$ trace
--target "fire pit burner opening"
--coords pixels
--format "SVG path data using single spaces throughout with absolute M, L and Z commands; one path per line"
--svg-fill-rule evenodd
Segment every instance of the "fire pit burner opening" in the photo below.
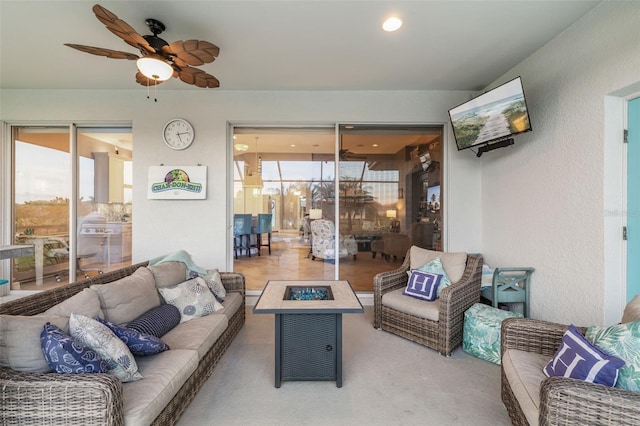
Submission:
M 285 291 L 283 300 L 334 300 L 330 286 L 287 286 Z

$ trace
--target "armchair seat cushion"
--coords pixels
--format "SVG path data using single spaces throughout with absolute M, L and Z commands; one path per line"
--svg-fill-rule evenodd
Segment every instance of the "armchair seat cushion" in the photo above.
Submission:
M 512 386 L 512 391 L 516 398 L 528 422 L 532 426 L 538 424 L 539 409 L 540 401 L 540 388 L 541 384 L 546 378 L 543 370 L 550 358 L 546 355 L 512 349 L 505 350 L 502 360 L 502 368 L 507 379 Z
M 405 288 L 401 288 L 385 293 L 382 297 L 382 305 L 404 313 L 433 321 L 439 321 L 439 301 L 432 301 L 420 300 L 403 294 Z

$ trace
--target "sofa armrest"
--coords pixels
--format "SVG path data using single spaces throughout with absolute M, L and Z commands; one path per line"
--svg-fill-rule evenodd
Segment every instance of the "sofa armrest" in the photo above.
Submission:
M 461 278 L 458 282 L 453 283 L 449 286 L 442 289 L 439 299 L 439 321 L 443 324 L 445 323 L 441 321 L 451 321 L 455 319 L 460 322 L 460 326 L 462 326 L 465 311 L 474 304 L 480 301 L 481 282 L 483 258 L 481 255 L 468 255 L 465 269 Z
M 561 343 L 563 334 L 567 329 L 567 325 L 538 320 L 527 318 L 506 318 L 501 325 L 501 355 L 508 349 L 513 349 L 546 355 L 550 357 L 554 355 Z M 585 330 L 584 328 L 581 330 L 584 335 Z
M 228 292 L 237 292 L 241 293 L 244 298 L 245 294 L 245 277 L 242 273 L 234 272 L 220 272 L 221 282 L 222 280 L 223 285 Z
M 406 286 L 408 279 L 407 271 L 410 269 L 410 257 L 408 253 L 404 261 L 400 267 L 392 271 L 382 272 L 375 275 L 373 281 L 374 309 L 374 328 L 381 328 L 381 319 L 382 307 L 381 298 L 386 293 L 402 287 Z
M 109 425 L 120 425 L 124 423 L 122 392 L 122 385 L 116 376 L 105 374 L 91 374 L 23 373 L 0 367 L 0 424 L 55 424 L 78 425 L 96 424 Z
M 637 425 L 640 417 L 640 393 L 633 392 L 563 377 L 553 377 L 545 380 L 541 385 L 540 398 L 540 411 L 539 415 L 540 425 L 579 425 L 594 424 Z
M 409 266 L 410 264 L 408 256 L 399 268 L 389 271 L 379 273 L 374 276 L 373 283 L 374 298 L 379 294 L 380 298 L 384 294 L 388 292 L 407 285 Z

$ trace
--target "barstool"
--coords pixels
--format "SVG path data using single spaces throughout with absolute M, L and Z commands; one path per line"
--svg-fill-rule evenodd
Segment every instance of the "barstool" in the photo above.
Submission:
M 244 249 L 250 258 L 250 244 L 251 234 L 252 218 L 252 214 L 234 214 L 234 255 L 237 260 L 239 250 L 241 255 L 242 250 Z
M 272 219 L 272 214 L 258 214 L 256 230 L 255 232 L 257 236 L 257 240 L 256 244 L 259 257 L 261 253 L 261 247 L 268 247 L 269 256 L 271 253 L 271 241 Z M 267 242 L 263 244 L 262 235 L 267 233 Z

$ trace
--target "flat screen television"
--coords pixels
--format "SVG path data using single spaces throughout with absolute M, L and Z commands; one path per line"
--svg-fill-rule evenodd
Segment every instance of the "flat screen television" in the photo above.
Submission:
M 458 150 L 481 146 L 495 142 L 509 140 L 512 136 L 532 130 L 521 78 L 518 77 L 449 110 L 449 114 L 456 143 Z M 501 146 L 507 146 L 511 142 Z
M 440 210 L 440 185 L 436 185 L 427 188 L 427 196 L 426 194 L 427 208 L 430 210 Z

